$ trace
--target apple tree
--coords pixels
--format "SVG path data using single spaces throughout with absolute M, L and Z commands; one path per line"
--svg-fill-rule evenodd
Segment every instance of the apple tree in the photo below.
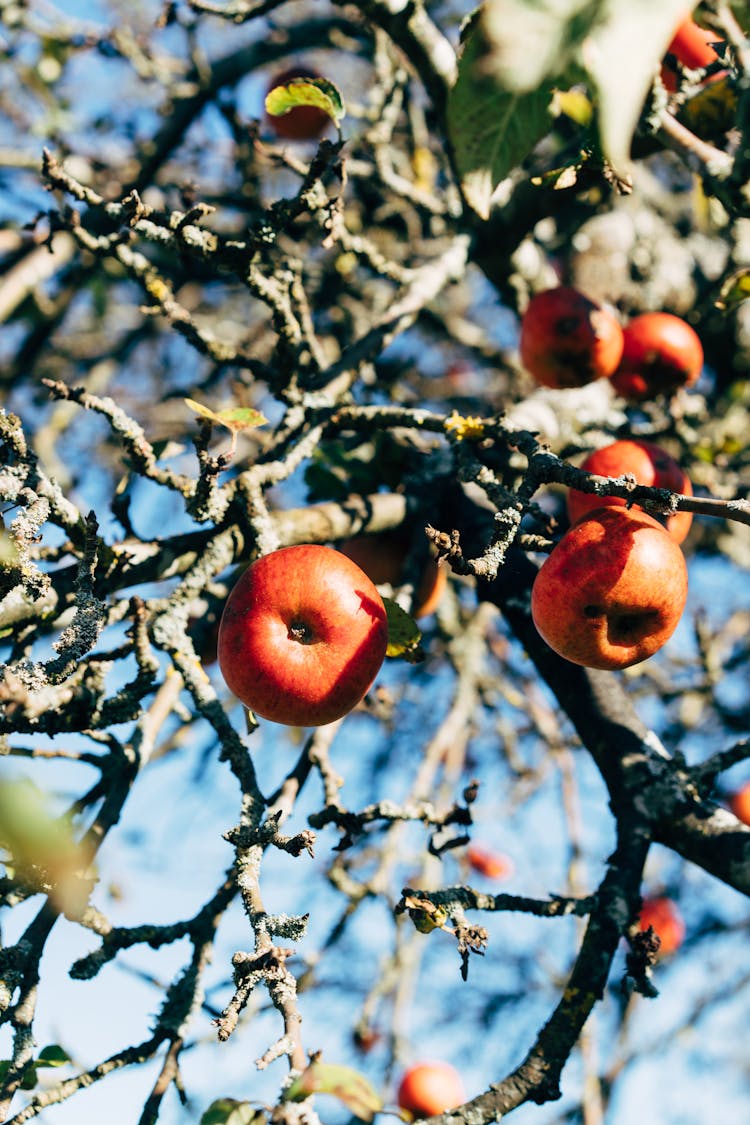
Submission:
M 627 0 L 444 0 L 99 0 L 0 0 L 0 362 L 0 756 L 0 1121 L 231 1124 L 366 1120 L 394 1110 L 400 1078 L 413 1062 L 438 1057 L 460 1072 L 462 1104 L 441 1105 L 444 1121 L 626 1122 L 648 1101 L 658 1121 L 746 1119 L 750 827 L 733 795 L 749 778 L 750 466 L 750 23 L 743 3 Z M 347 551 L 376 581 L 389 609 L 388 653 L 366 697 L 337 722 L 299 727 L 258 718 L 231 694 L 216 659 L 217 627 L 231 588 L 254 559 L 299 543 Z M 670 550 L 684 556 L 689 589 L 668 637 L 647 660 L 575 663 L 546 644 L 531 613 L 534 578 L 568 530 L 570 490 L 639 507 L 641 524 L 681 516 L 688 537 Z M 538 382 L 518 345 L 524 314 L 537 293 L 572 288 L 623 337 L 610 371 Z M 632 396 L 622 375 L 631 324 L 649 313 L 677 319 L 701 350 L 696 367 Z M 603 475 L 581 468 L 584 458 L 616 441 L 657 446 L 679 475 L 641 479 L 629 462 Z M 605 570 L 598 561 L 557 579 L 545 612 L 582 635 L 578 588 Z M 636 584 L 643 596 L 675 597 L 655 559 Z M 580 345 L 573 317 L 536 354 Z M 603 548 L 610 571 L 627 561 L 614 535 Z M 636 375 L 661 346 L 648 339 Z

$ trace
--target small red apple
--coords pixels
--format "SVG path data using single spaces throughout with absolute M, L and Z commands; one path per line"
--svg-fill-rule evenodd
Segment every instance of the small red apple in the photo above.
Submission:
M 410 545 L 410 533 L 399 528 L 370 535 L 355 536 L 341 544 L 340 550 L 360 566 L 376 586 L 386 583 L 395 586 L 403 581 L 403 571 Z M 413 599 L 412 615 L 417 618 L 429 615 L 435 611 L 443 595 L 447 582 L 447 567 L 439 565 L 436 558 L 428 557 L 423 568 Z
M 656 896 L 644 898 L 639 918 L 639 929 L 644 932 L 651 927 L 660 940 L 659 955 L 669 955 L 677 951 L 682 944 L 685 936 L 685 925 L 681 915 L 676 905 L 670 898 L 663 896 Z
M 692 70 L 707 67 L 718 59 L 718 55 L 712 44 L 718 42 L 720 38 L 717 33 L 703 28 L 694 21 L 688 12 L 676 29 L 673 37 L 667 49 L 667 53 L 675 58 L 678 63 Z M 665 59 L 661 71 L 662 81 L 669 91 L 673 92 L 678 88 L 677 72 L 669 59 Z M 722 76 L 727 71 L 722 71 Z M 714 78 L 721 76 L 717 74 Z
M 681 550 L 658 522 L 643 512 L 614 506 L 596 508 L 568 530 L 543 563 L 532 586 L 531 613 L 536 628 L 548 645 L 561 656 L 577 664 L 600 669 L 621 669 L 645 660 L 665 644 L 678 625 L 687 597 L 687 567 Z
M 305 141 L 318 139 L 331 123 L 330 117 L 320 107 L 309 105 L 296 106 L 285 114 L 275 115 L 266 113 L 266 120 L 278 137 L 283 139 Z M 313 71 L 299 67 L 293 67 L 285 70 L 274 77 L 268 87 L 267 93 L 277 87 L 287 85 L 295 79 L 310 79 L 319 77 Z
M 672 54 L 685 66 L 691 69 L 705 68 L 717 60 L 718 54 L 712 45 L 722 38 L 716 32 L 703 28 L 694 21 L 691 16 L 687 15 L 678 26 L 667 50 Z
M 451 1064 L 441 1061 L 425 1061 L 413 1065 L 407 1069 L 402 1078 L 398 1090 L 397 1099 L 399 1107 L 415 1118 L 422 1118 L 437 1115 L 461 1105 L 466 1099 L 463 1082 L 459 1073 Z
M 223 611 L 218 638 L 218 663 L 228 687 L 246 706 L 260 716 L 286 725 L 309 726 L 329 723 L 348 713 L 366 694 L 383 662 L 387 644 L 387 621 L 383 602 L 375 586 L 357 565 L 338 551 L 317 544 L 282 548 L 258 559 L 247 568 L 231 591 Z
M 703 365 L 703 349 L 698 335 L 686 321 L 675 315 L 663 312 L 647 312 L 633 318 L 624 329 L 624 345 L 620 362 L 610 380 L 618 394 L 631 401 L 643 401 L 661 394 L 671 395 L 681 387 L 690 387 L 699 379 Z
M 498 880 L 506 878 L 513 873 L 513 864 L 509 857 L 477 844 L 472 844 L 467 847 L 466 859 L 469 866 L 472 870 L 490 879 Z
M 746 782 L 741 788 L 731 795 L 728 802 L 731 810 L 737 818 L 743 823 L 750 826 L 750 782 Z
M 658 445 L 645 441 L 625 439 L 616 441 L 589 454 L 579 467 L 585 471 L 604 477 L 616 477 L 631 473 L 639 485 L 667 489 L 673 492 L 691 496 L 693 492 L 691 482 L 676 460 Z M 567 498 L 567 511 L 572 524 L 588 512 L 600 506 L 626 506 L 627 502 L 623 497 L 602 496 L 570 488 Z M 677 512 L 664 518 L 665 528 L 677 544 L 684 541 L 692 523 L 692 512 Z
M 540 385 L 557 388 L 580 387 L 598 378 L 611 375 L 617 367 L 622 353 L 623 332 L 614 314 L 573 287 L 560 286 L 537 293 L 532 297 L 521 321 L 519 349 L 522 364 Z

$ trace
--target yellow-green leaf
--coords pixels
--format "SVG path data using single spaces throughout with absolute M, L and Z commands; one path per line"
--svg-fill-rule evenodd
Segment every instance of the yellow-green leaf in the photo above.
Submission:
M 300 106 L 313 106 L 325 112 L 338 126 L 345 114 L 345 107 L 341 94 L 335 85 L 326 78 L 294 78 L 286 84 L 274 87 L 267 95 L 265 101 L 266 112 L 272 116 L 281 116 Z
M 352 1068 L 342 1065 L 325 1063 L 316 1058 L 290 1085 L 285 1094 L 287 1100 L 300 1101 L 313 1094 L 329 1094 L 340 1100 L 354 1116 L 365 1122 L 371 1122 L 376 1114 L 383 1108 L 382 1100 L 365 1077 Z
M 267 423 L 266 417 L 260 412 L 252 408 L 239 407 L 216 411 L 190 398 L 184 398 L 185 403 L 192 411 L 216 424 L 221 425 L 235 433 L 254 428 Z
M 400 657 L 414 663 L 424 659 L 420 644 L 422 634 L 412 617 L 408 614 L 392 599 L 385 597 L 383 601 L 386 610 L 388 629 L 388 642 L 386 653 L 388 657 Z
M 718 298 L 715 303 L 718 308 L 726 310 L 731 310 L 746 300 L 750 297 L 750 269 L 744 268 L 730 276 L 722 285 Z
M 593 112 L 592 101 L 582 89 L 570 89 L 568 90 L 555 90 L 552 107 L 553 111 L 564 115 L 580 125 L 586 127 L 591 123 Z

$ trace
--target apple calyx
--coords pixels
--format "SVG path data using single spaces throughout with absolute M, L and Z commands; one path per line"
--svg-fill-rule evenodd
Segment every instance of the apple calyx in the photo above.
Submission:
M 289 627 L 289 638 L 301 644 L 306 645 L 314 644 L 318 639 L 313 629 L 306 622 L 298 621 L 293 621 Z

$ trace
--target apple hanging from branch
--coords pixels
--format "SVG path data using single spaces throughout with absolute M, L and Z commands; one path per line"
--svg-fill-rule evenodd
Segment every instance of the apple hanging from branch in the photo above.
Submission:
M 364 572 L 342 553 L 320 544 L 284 547 L 259 558 L 246 569 L 232 590 L 223 611 L 218 638 L 218 662 L 229 689 L 255 714 L 283 725 L 314 726 L 331 723 L 351 711 L 366 695 L 382 664 L 388 643 L 386 610 L 377 589 Z
M 693 494 L 692 485 L 687 475 L 674 458 L 657 444 L 643 440 L 623 439 L 604 446 L 588 455 L 579 467 L 583 470 L 599 476 L 615 478 L 629 474 L 641 485 L 663 489 L 689 496 Z M 567 510 L 571 523 L 575 523 L 590 511 L 602 506 L 625 507 L 628 502 L 624 497 L 605 496 L 570 488 L 567 497 Z M 684 542 L 692 523 L 692 512 L 680 511 L 664 517 L 655 517 L 662 521 L 671 537 L 678 543 Z
M 621 358 L 623 347 L 623 331 L 614 314 L 573 287 L 559 286 L 539 292 L 532 297 L 521 321 L 519 348 L 521 363 L 540 385 L 555 388 L 574 388 L 613 374 Z
M 659 395 L 671 395 L 681 388 L 689 388 L 696 383 L 702 371 L 704 356 L 701 342 L 695 330 L 682 318 L 670 313 L 654 311 L 641 314 L 629 321 L 623 332 L 623 350 L 619 364 L 611 378 L 612 386 L 625 399 L 636 402 L 650 400 Z
M 663 646 L 677 627 L 687 599 L 688 582 L 686 562 L 680 548 L 659 523 L 644 512 L 607 505 L 594 510 L 570 528 L 554 548 L 538 572 L 532 588 L 531 611 L 534 624 L 544 640 L 559 655 L 576 664 L 599 669 L 621 669 L 643 661 Z

